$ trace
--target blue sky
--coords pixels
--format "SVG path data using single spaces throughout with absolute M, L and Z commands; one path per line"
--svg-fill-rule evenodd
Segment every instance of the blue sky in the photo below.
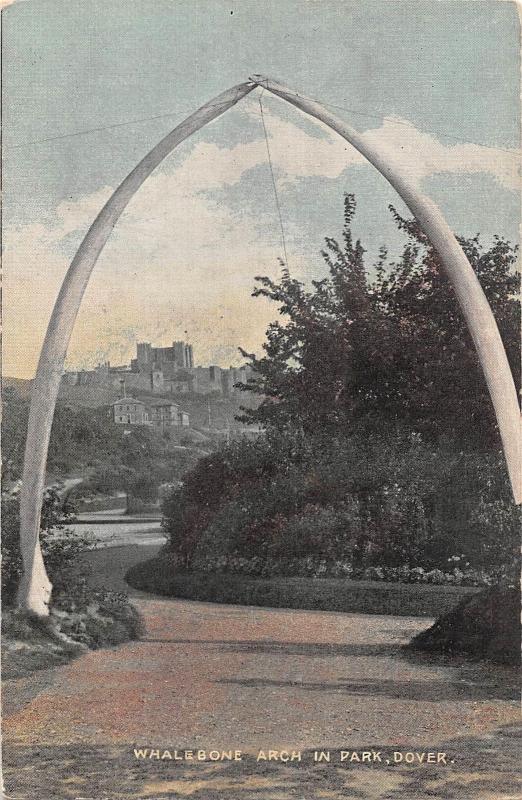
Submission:
M 336 113 L 392 151 L 440 206 L 458 234 L 518 238 L 519 210 L 516 169 L 519 143 L 519 29 L 516 5 L 506 2 L 443 1 L 421 2 L 343 2 L 291 0 L 261 4 L 253 1 L 161 0 L 139 4 L 125 0 L 22 0 L 3 11 L 4 77 L 5 373 L 32 376 L 51 307 L 68 264 L 85 231 L 107 196 L 151 147 L 197 106 L 253 73 L 267 74 L 306 94 L 337 107 Z M 255 273 L 277 275 L 281 242 L 256 93 L 177 150 L 149 180 L 122 219 L 97 266 L 70 346 L 69 365 L 88 366 L 102 358 L 126 361 L 137 339 L 153 339 L 158 345 L 186 335 L 194 342 L 198 363 L 237 363 L 236 345 L 259 350 L 266 324 L 276 310 L 249 296 Z M 390 201 L 403 208 L 384 180 L 321 127 L 265 94 L 263 102 L 284 222 L 291 271 L 304 280 L 322 273 L 319 253 L 324 235 L 339 235 L 343 191 L 354 191 L 359 201 L 356 229 L 368 248 L 370 260 L 381 245 L 400 246 L 386 207 Z M 169 115 L 125 125 L 119 124 L 160 115 Z

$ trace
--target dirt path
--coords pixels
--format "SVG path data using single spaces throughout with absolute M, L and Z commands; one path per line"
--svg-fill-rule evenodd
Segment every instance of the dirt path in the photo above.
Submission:
M 13 711 L 3 718 L 7 797 L 28 800 L 105 800 L 190 798 L 210 800 L 299 798 L 305 800 L 320 798 L 458 798 L 462 800 L 497 800 L 520 797 L 514 785 L 520 742 L 514 673 L 510 670 L 465 664 L 435 664 L 424 658 L 406 659 L 399 646 L 427 624 L 423 619 L 234 607 L 155 598 L 135 592 L 134 599 L 147 622 L 144 640 L 88 654 L 42 679 L 40 693 L 28 702 L 11 703 L 23 687 L 8 685 L 5 689 Z M 121 586 L 121 576 L 130 563 L 144 557 L 145 547 L 109 549 L 95 556 L 97 581 Z M 394 765 L 393 752 L 446 752 L 447 764 Z M 219 751 L 242 750 L 242 761 L 174 760 L 186 750 Z M 256 761 L 259 751 L 301 751 L 301 762 Z M 374 749 L 382 759 L 371 764 L 340 760 L 340 751 L 360 752 Z M 134 747 L 166 750 L 172 758 L 136 760 Z M 330 751 L 330 762 L 313 763 L 313 750 Z

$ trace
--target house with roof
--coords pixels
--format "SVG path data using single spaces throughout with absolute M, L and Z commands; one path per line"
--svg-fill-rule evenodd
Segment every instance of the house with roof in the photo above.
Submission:
M 149 425 L 163 429 L 174 426 L 181 426 L 188 427 L 190 423 L 189 414 L 185 411 L 181 410 L 177 404 L 168 399 L 154 398 L 142 401 L 125 395 L 111 404 L 113 423 L 127 425 Z
M 150 422 L 156 427 L 163 429 L 180 424 L 179 419 L 179 406 L 170 400 L 157 398 L 149 400 L 147 404 Z
M 142 401 L 132 397 L 124 396 L 117 400 L 111 404 L 113 421 L 117 424 L 132 425 L 145 425 L 150 424 L 148 410 L 146 404 Z

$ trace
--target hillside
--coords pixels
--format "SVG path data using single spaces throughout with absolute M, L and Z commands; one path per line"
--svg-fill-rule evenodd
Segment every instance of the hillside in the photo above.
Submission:
M 124 490 L 127 484 L 140 478 L 157 484 L 179 479 L 184 471 L 212 446 L 210 439 L 190 429 L 176 428 L 163 432 L 151 427 L 134 426 L 130 434 L 126 434 L 124 427 L 113 423 L 106 407 L 92 408 L 59 402 L 56 408 L 50 442 L 47 465 L 48 477 L 64 479 L 73 476 L 87 478 L 101 491 L 105 482 L 109 491 Z M 3 465 L 4 486 L 14 484 L 21 478 L 29 404 L 28 399 L 21 396 L 13 386 L 4 388 L 2 431 Z
M 245 426 L 238 422 L 235 418 L 240 412 L 241 406 L 255 407 L 258 399 L 245 392 L 242 396 L 224 397 L 216 393 L 205 395 L 193 393 L 185 393 L 175 394 L 166 392 L 153 394 L 138 389 L 128 393 L 143 401 L 161 398 L 169 399 L 190 415 L 190 427 L 201 430 L 211 435 L 228 435 L 228 431 L 236 434 L 245 430 Z M 118 387 L 90 385 L 74 385 L 62 384 L 59 396 L 61 403 L 72 407 L 93 409 L 105 407 L 117 399 L 121 395 Z
M 234 419 L 242 405 L 253 407 L 256 398 L 245 393 L 243 396 L 230 398 L 215 394 L 204 395 L 196 394 L 149 393 L 135 390 L 132 395 L 143 400 L 163 398 L 171 400 L 190 414 L 190 426 L 219 434 L 228 430 L 237 432 L 245 428 Z M 121 393 L 118 387 L 90 385 L 75 385 L 61 384 L 58 403 L 75 408 L 84 408 L 97 409 L 105 407 L 117 399 Z M 3 389 L 13 389 L 18 397 L 27 402 L 30 398 L 32 380 L 21 379 L 6 376 L 2 380 Z

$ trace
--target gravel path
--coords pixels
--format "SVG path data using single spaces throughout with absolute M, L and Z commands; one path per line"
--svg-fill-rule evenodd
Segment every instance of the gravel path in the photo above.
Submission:
M 135 592 L 132 597 L 146 620 L 145 638 L 114 649 L 93 652 L 37 678 L 35 697 L 19 682 L 5 687 L 4 738 L 6 797 L 22 800 L 168 800 L 172 798 L 247 800 L 342 798 L 501 800 L 520 798 L 515 783 L 520 741 L 514 671 L 504 668 L 430 661 L 428 657 L 406 657 L 399 646 L 428 624 L 425 619 L 222 606 L 157 598 Z M 128 547 L 93 553 L 95 581 L 121 587 L 124 570 L 132 563 L 150 555 L 154 547 Z M 447 754 L 437 763 L 404 764 L 405 752 Z M 209 761 L 209 751 L 241 751 L 241 760 Z M 135 747 L 157 749 L 164 758 L 135 759 Z M 329 752 L 330 762 L 314 763 L 314 750 Z M 381 754 L 371 763 L 361 762 L 363 750 Z M 294 762 L 281 762 L 281 751 L 295 752 Z M 402 753 L 403 762 L 394 764 L 394 752 Z M 271 750 L 272 760 L 257 760 L 261 750 L 267 758 Z M 204 751 L 205 760 L 197 760 L 197 750 Z M 341 762 L 341 751 L 351 754 Z

